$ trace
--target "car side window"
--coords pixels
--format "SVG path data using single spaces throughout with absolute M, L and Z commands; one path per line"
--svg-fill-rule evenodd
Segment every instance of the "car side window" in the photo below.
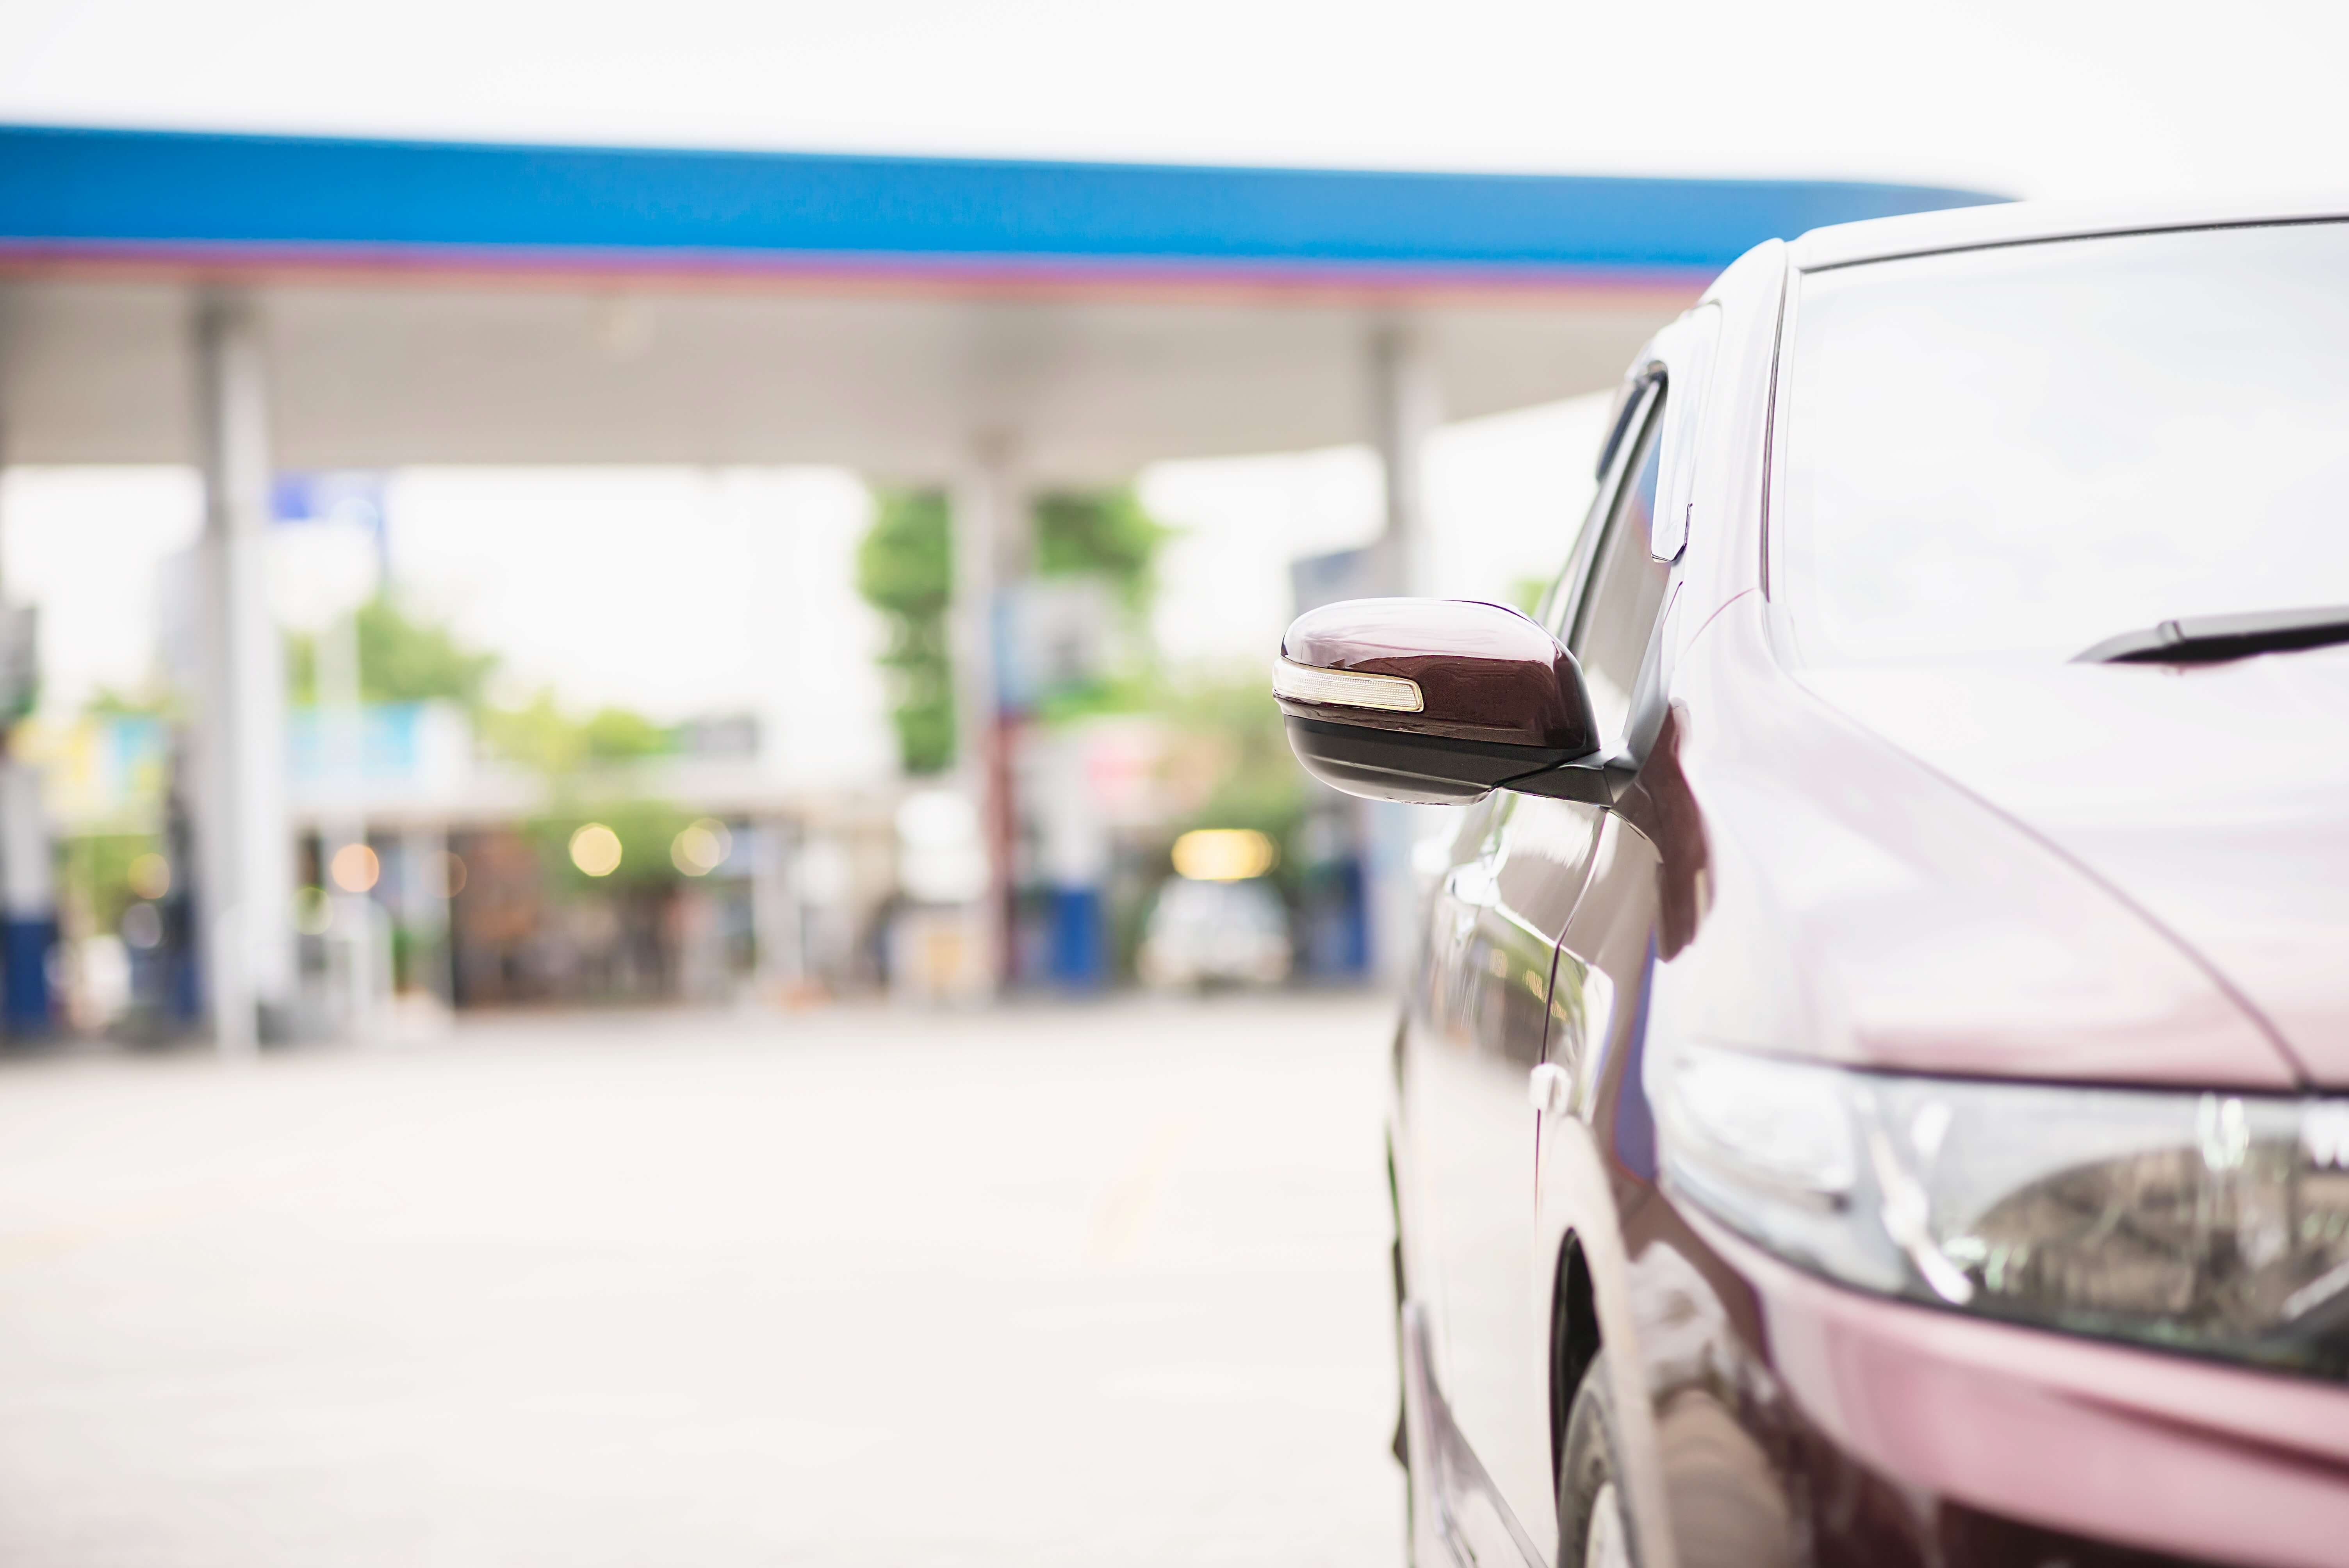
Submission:
M 1651 526 L 1658 490 L 1661 398 L 1649 413 L 1626 467 L 1575 614 L 1571 633 L 1563 639 L 1581 667 L 1602 743 L 1610 750 L 1621 743 L 1629 720 L 1631 696 L 1669 581 L 1670 566 L 1652 558 Z
M 1621 424 L 1598 477 L 1599 480 L 1573 538 L 1574 542 L 1567 559 L 1533 613 L 1534 618 L 1563 643 L 1568 636 L 1588 580 L 1599 537 L 1625 484 L 1638 476 L 1627 471 L 1640 445 L 1651 414 L 1661 399 L 1661 382 L 1650 381 L 1626 394 L 1626 405 L 1618 417 Z

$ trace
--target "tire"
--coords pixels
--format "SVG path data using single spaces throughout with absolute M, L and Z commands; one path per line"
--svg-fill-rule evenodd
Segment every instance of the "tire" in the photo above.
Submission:
M 1622 1493 L 1620 1429 L 1603 1351 L 1588 1366 L 1577 1390 L 1568 1420 L 1558 1483 L 1559 1568 L 1638 1568 L 1640 1562 Z

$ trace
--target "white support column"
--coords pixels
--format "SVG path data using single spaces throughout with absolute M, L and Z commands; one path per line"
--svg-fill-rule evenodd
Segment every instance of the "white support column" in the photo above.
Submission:
M 1021 534 L 1020 501 L 1009 439 L 988 438 L 974 443 L 973 461 L 951 494 L 953 588 L 950 630 L 957 718 L 956 775 L 957 786 L 977 807 L 990 873 L 978 920 L 989 993 L 999 986 L 1008 966 L 1010 810 L 1008 760 L 1001 753 L 995 627 L 1006 551 Z
M 60 936 L 53 876 L 56 851 L 44 799 L 42 770 L 8 756 L 12 727 L 29 712 L 38 688 L 37 616 L 32 605 L 10 604 L 0 593 L 0 1022 L 10 1036 L 44 1035 L 52 1027 L 55 1006 L 48 975 L 50 959 Z M 0 446 L 0 478 L 5 478 L 5 448 Z
M 1371 342 L 1371 383 L 1375 438 L 1383 470 L 1385 491 L 1381 571 L 1385 593 L 1405 595 L 1428 593 L 1433 583 L 1431 544 L 1424 495 L 1424 452 L 1443 417 L 1440 388 L 1422 328 L 1408 321 L 1390 321 L 1375 329 Z
M 373 1043 L 380 1037 L 380 1006 L 391 994 L 388 931 L 370 888 L 358 881 L 346 886 L 345 873 L 363 872 L 367 836 L 364 814 L 364 720 L 357 607 L 338 616 L 314 638 L 314 710 L 320 723 L 326 805 L 320 825 L 321 877 L 333 910 L 329 929 L 330 994 L 345 1036 L 355 1042 Z M 347 861 L 345 851 L 362 851 Z
M 771 816 L 750 825 L 751 913 L 759 987 L 770 1002 L 793 997 L 807 984 L 808 971 L 802 902 L 794 863 L 797 834 L 792 822 Z
M 0 755 L 0 1013 L 11 1036 L 45 1035 L 52 1026 L 53 1001 L 47 963 L 59 937 L 53 872 L 57 850 L 43 798 L 43 771 L 13 758 Z
M 210 297 L 199 303 L 194 324 L 198 421 L 206 505 L 198 577 L 203 658 L 197 731 L 202 800 L 198 815 L 200 952 L 215 1040 L 222 1055 L 248 1054 L 260 1041 L 260 1013 L 290 1004 L 295 978 L 291 837 L 285 801 L 283 656 L 267 600 L 265 555 L 271 475 L 264 361 L 258 326 L 249 304 L 239 298 Z
M 1378 566 L 1382 593 L 1405 596 L 1428 594 L 1434 586 L 1433 547 L 1425 499 L 1425 451 L 1442 418 L 1442 395 L 1423 327 L 1407 320 L 1384 322 L 1373 331 L 1370 347 L 1371 387 L 1374 430 L 1385 482 L 1384 520 Z M 1361 825 L 1372 972 L 1392 983 L 1400 982 L 1410 956 L 1417 912 L 1411 855 L 1414 840 L 1424 829 L 1425 809 L 1395 804 L 1363 803 Z

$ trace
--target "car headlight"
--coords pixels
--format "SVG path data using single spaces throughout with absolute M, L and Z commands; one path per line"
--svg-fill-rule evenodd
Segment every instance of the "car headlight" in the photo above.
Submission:
M 2349 1377 L 2349 1101 L 1925 1078 L 1847 1070 L 1702 1046 L 1654 1052 L 1651 1084 L 1668 1184 L 1753 1240 L 1796 1264 L 1858 1287 L 1994 1316 L 2332 1377 Z

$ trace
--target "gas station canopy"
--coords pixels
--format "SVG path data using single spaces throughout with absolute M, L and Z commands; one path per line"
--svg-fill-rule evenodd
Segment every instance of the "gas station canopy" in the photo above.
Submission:
M 1287 449 L 1364 438 L 1373 425 L 1365 344 L 1386 325 L 1407 323 L 1450 418 L 1491 412 L 1609 386 L 1640 342 L 1746 247 L 1825 223 L 1990 200 L 1963 191 L 1880 184 L 1329 171 L 334 139 L 21 127 L 0 129 L 0 418 L 10 462 L 197 461 L 192 317 L 199 298 L 231 293 L 258 307 L 276 462 L 291 468 L 531 462 L 845 463 L 889 477 L 945 477 L 967 463 L 974 440 L 1009 442 L 1038 480 L 1119 479 L 1153 459 Z
M 1376 173 L 347 140 L 0 127 L 0 460 L 28 463 L 192 462 L 204 472 L 207 519 L 194 560 L 200 650 L 192 726 L 199 942 L 214 1036 L 224 1053 L 250 1049 L 295 994 L 292 825 L 285 799 L 285 686 L 264 581 L 272 474 L 280 470 L 454 463 L 846 463 L 884 480 L 952 483 L 957 766 L 989 830 L 979 953 L 999 975 L 1011 857 L 1001 693 L 991 665 L 999 584 L 1022 572 L 1023 493 L 1043 484 L 1123 480 L 1146 461 L 1376 440 L 1385 467 L 1385 527 L 1373 564 L 1387 592 L 1421 581 L 1420 455 L 1437 419 L 1504 410 L 1609 386 L 1644 338 L 1750 245 L 1829 222 L 1984 201 L 1966 192 L 1888 185 Z

